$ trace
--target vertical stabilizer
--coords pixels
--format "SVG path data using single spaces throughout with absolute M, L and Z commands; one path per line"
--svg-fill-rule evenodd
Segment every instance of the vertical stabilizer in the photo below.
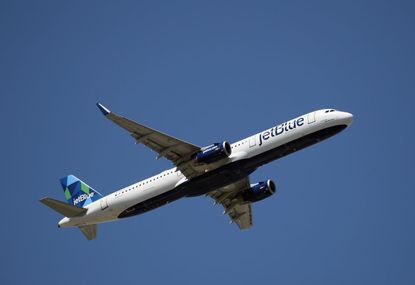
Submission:
M 100 193 L 73 175 L 69 175 L 59 180 L 60 181 L 64 191 L 65 197 L 68 203 L 79 207 L 83 207 L 103 197 Z

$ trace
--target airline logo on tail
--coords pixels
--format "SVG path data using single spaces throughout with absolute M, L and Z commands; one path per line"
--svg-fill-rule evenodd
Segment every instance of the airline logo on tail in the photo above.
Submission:
M 74 200 L 73 201 L 74 205 L 78 205 L 77 204 L 86 200 L 93 197 L 94 196 L 94 192 L 91 192 L 89 195 L 85 194 L 81 194 L 79 197 Z
M 64 191 L 65 197 L 68 203 L 78 206 L 83 207 L 93 202 L 102 198 L 102 195 L 84 182 L 79 179 L 73 175 L 68 175 L 60 180 L 62 186 Z

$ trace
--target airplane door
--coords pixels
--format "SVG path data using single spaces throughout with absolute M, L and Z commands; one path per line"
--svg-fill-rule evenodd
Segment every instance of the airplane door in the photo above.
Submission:
M 103 197 L 105 198 L 103 198 L 100 200 L 101 210 L 103 210 L 107 208 L 108 206 L 107 198 Z
M 313 113 L 309 113 L 308 116 L 308 124 L 314 123 L 316 120 L 315 116 L 315 112 L 311 112 Z
M 250 148 L 255 146 L 256 144 L 256 138 L 257 137 L 253 136 L 251 138 L 250 136 L 249 142 L 249 146 Z

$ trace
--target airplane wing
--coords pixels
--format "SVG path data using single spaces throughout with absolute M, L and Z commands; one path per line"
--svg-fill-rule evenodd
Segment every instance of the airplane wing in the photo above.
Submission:
M 242 192 L 250 187 L 249 178 L 247 177 L 241 180 L 223 187 L 217 189 L 207 194 L 215 200 L 215 204 L 221 204 L 224 208 L 224 214 L 228 214 L 231 219 L 231 223 L 236 223 L 239 227 L 242 230 L 250 228 L 252 225 L 252 212 L 251 203 L 243 201 Z
M 101 104 L 97 103 L 98 107 L 105 116 L 116 124 L 128 131 L 137 143 L 141 143 L 158 153 L 157 158 L 164 157 L 173 162 L 182 173 L 188 178 L 195 176 L 199 173 L 188 163 L 193 155 L 201 150 L 200 147 L 186 142 L 173 137 L 156 130 L 143 125 L 113 113 Z

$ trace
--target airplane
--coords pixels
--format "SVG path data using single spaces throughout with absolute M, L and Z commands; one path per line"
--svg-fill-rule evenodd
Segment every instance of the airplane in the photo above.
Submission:
M 354 118 L 352 114 L 332 109 L 324 109 L 311 112 L 270 128 L 231 144 L 225 141 L 202 147 L 186 142 L 113 113 L 101 103 L 96 104 L 105 117 L 130 133 L 137 143 L 143 144 L 157 153 L 157 159 L 163 157 L 171 161 L 175 167 L 121 189 L 108 195 L 104 196 L 93 188 L 73 175 L 68 175 L 60 180 L 67 203 L 51 198 L 42 198 L 41 202 L 64 216 L 58 223 L 58 228 L 78 227 L 88 240 L 95 239 L 97 232 L 97 224 L 118 220 L 144 213 L 184 197 L 193 197 L 203 195 L 211 197 L 215 204 L 221 204 L 231 223 L 235 223 L 242 231 L 249 228 L 253 225 L 252 204 L 276 194 L 276 184 L 270 179 L 255 183 L 250 182 L 249 175 L 261 166 L 324 140 L 337 134 L 349 126 Z

